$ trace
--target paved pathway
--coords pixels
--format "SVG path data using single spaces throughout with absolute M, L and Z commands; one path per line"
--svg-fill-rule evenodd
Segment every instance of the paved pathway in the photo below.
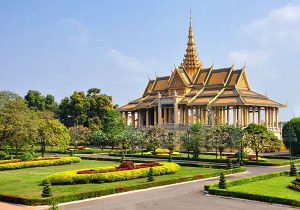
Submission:
M 275 205 L 254 201 L 228 198 L 206 195 L 203 192 L 204 185 L 217 182 L 219 178 L 215 178 L 208 180 L 200 180 L 182 184 L 145 190 L 136 192 L 119 194 L 120 195 L 109 196 L 85 202 L 71 203 L 62 205 L 59 209 L 66 210 L 80 210 L 78 209 L 91 210 L 101 209 L 110 210 L 150 210 L 154 209 L 165 210 L 180 210 L 184 209 L 191 210 L 211 210 L 215 209 L 220 210 L 231 210 L 235 209 L 256 210 L 283 210 L 294 209 L 294 208 L 285 206 Z M 248 172 L 246 173 L 232 175 L 228 176 L 228 179 L 233 179 L 238 178 L 281 170 L 287 170 L 288 167 L 258 167 L 248 167 Z

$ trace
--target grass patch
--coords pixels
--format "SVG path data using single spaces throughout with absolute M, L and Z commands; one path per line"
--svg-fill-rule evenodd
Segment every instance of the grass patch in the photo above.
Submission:
M 275 173 L 266 174 L 258 176 L 244 178 L 231 181 L 227 181 L 227 189 L 219 189 L 218 184 L 214 184 L 205 186 L 205 190 L 206 190 L 211 194 L 224 196 L 241 198 L 261 201 L 273 203 L 284 204 L 295 206 L 300 206 L 300 193 L 289 188 L 288 189 L 288 184 L 296 178 L 294 177 L 288 176 L 288 172 L 273 172 Z

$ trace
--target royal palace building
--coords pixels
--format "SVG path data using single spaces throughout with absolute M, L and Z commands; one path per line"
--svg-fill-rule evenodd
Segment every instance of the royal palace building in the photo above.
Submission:
M 190 21 L 187 48 L 182 62 L 180 66 L 174 68 L 170 76 L 158 77 L 152 80 L 150 78 L 143 94 L 140 98 L 132 101 L 118 109 L 122 113 L 126 123 L 134 128 L 140 128 L 154 126 L 160 126 L 170 130 L 177 130 L 186 129 L 192 123 L 199 122 L 206 127 L 222 124 L 230 124 L 236 126 L 246 126 L 251 123 L 265 123 L 268 129 L 280 134 L 279 121 L 279 109 L 287 106 L 270 99 L 266 96 L 252 91 L 246 73 L 245 65 L 242 69 L 235 69 L 234 65 L 227 68 L 215 68 L 214 65 L 205 68 L 198 56 L 195 45 L 191 19 Z

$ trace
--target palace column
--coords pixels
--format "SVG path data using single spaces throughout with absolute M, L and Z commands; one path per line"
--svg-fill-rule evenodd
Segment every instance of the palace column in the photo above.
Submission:
M 272 125 L 273 129 L 275 126 L 274 118 L 275 108 L 272 108 L 271 112 L 272 114 L 272 123 L 271 121 Z
M 256 110 L 254 106 L 253 111 L 253 123 L 256 123 Z
M 149 109 L 146 109 L 146 127 L 149 127 Z
M 228 105 L 227 110 L 227 125 L 231 124 L 230 123 L 230 108 Z
M 162 116 L 162 109 L 160 101 L 158 104 L 158 125 L 161 125 L 162 123 L 162 118 L 161 120 Z
M 191 107 L 190 111 L 191 115 L 190 118 L 191 116 L 191 120 L 190 121 L 192 125 L 194 122 L 194 107 Z
M 184 111 L 183 107 L 181 107 L 179 108 L 180 114 L 180 123 L 183 124 L 184 122 Z
M 258 107 L 258 124 L 261 124 L 261 109 L 262 108 Z
M 278 131 L 279 128 L 279 109 L 277 108 L 275 109 L 276 113 L 276 127 Z
M 173 112 L 172 108 L 167 109 L 169 110 L 168 115 L 168 123 L 172 123 L 172 110 Z
M 247 107 L 246 111 L 247 115 L 247 121 L 246 125 L 247 127 L 250 123 L 250 107 Z
M 174 126 L 177 127 L 178 123 L 178 105 L 176 101 L 174 104 Z
M 187 124 L 189 124 L 189 109 L 186 105 L 185 110 L 184 123 Z
M 267 129 L 269 126 L 269 122 L 268 113 L 268 109 L 269 108 L 265 107 L 265 122 Z
M 135 112 L 133 111 L 131 111 L 131 125 L 134 129 L 135 125 Z
M 239 116 L 238 122 L 240 126 L 244 126 L 243 119 L 244 117 L 243 108 L 244 107 L 240 106 L 238 112 L 238 118 Z
M 199 108 L 200 116 L 200 122 L 203 126 L 205 123 L 204 114 L 205 116 L 204 112 L 205 110 L 203 109 L 205 108 L 200 106 Z
M 235 107 L 233 107 L 233 124 L 236 128 L 237 122 L 236 124 L 237 118 L 237 108 Z
M 226 124 L 226 107 L 223 107 L 222 120 L 222 124 Z

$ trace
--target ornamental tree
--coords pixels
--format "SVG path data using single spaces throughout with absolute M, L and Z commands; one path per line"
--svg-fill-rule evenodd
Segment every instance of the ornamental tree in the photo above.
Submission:
M 109 145 L 109 141 L 107 136 L 104 132 L 100 130 L 95 130 L 97 131 L 92 132 L 91 136 L 92 142 L 93 145 L 98 146 L 102 149 L 104 149 L 104 147 Z
M 38 133 L 37 142 L 41 147 L 41 151 L 43 158 L 45 152 L 46 146 L 60 146 L 58 147 L 66 148 L 70 141 L 70 137 L 68 129 L 62 124 L 59 120 L 55 119 L 52 112 L 42 112 L 38 114 L 39 118 L 37 121 L 37 127 Z
M 202 145 L 205 139 L 204 129 L 200 123 L 194 123 L 196 124 L 191 124 L 188 132 L 190 133 L 190 147 L 193 152 L 193 157 L 197 159 L 199 155 L 201 145 Z
M 156 149 L 157 149 L 161 146 L 167 137 L 167 133 L 165 129 L 160 127 L 154 126 L 155 127 L 148 128 L 146 131 L 146 136 L 148 140 L 149 144 L 153 145 L 154 149 L 153 152 L 155 155 Z

